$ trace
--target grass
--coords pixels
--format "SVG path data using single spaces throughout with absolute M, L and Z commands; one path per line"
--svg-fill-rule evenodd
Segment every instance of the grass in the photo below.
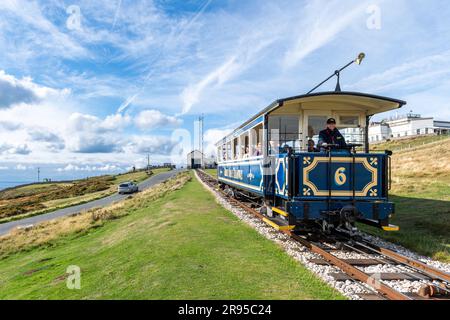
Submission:
M 398 139 L 393 140 L 376 144 L 372 144 L 371 147 L 372 150 L 387 150 L 398 151 L 398 150 L 414 148 L 423 146 L 430 143 L 434 143 L 448 139 L 449 139 L 450 135 L 430 135 L 428 136 L 419 136 L 410 138 Z
M 216 178 L 217 178 L 217 169 L 204 169 L 205 172 Z
M 0 263 L 0 299 L 229 299 L 343 299 L 343 297 L 286 254 L 274 243 L 264 238 L 216 203 L 212 195 L 204 190 L 196 180 L 189 180 L 182 175 L 159 187 L 159 191 L 149 190 L 122 204 L 122 208 L 108 209 L 115 218 L 94 227 L 76 228 L 78 233 L 69 233 L 37 245 L 27 238 L 23 230 L 14 236 L 29 243 L 17 249 L 17 241 L 0 241 L 0 253 L 4 253 Z M 69 290 L 66 286 L 66 269 L 70 264 L 81 267 L 81 290 Z M 31 238 L 50 234 L 44 228 L 40 234 L 37 229 Z M 66 220 L 63 226 L 79 225 Z M 89 219 L 90 215 L 86 214 L 77 218 Z M 5 242 L 13 246 L 5 251 Z M 46 227 L 62 229 L 51 225 Z
M 450 262 L 450 161 L 450 139 L 445 139 L 438 143 L 431 143 L 423 145 L 419 148 L 394 153 L 392 160 L 393 183 L 391 193 L 391 199 L 396 205 L 396 213 L 391 222 L 400 226 L 400 232 L 388 233 L 373 229 L 361 227 L 366 231 L 409 248 L 417 252 L 434 258 L 443 262 Z M 410 141 L 404 139 L 403 143 L 409 145 Z
M 0 192 L 0 223 L 3 223 L 45 213 L 59 209 L 92 201 L 112 194 L 116 192 L 117 185 L 125 181 L 134 181 L 138 183 L 148 178 L 148 174 L 144 171 L 138 171 L 112 176 L 109 175 L 74 181 L 73 183 L 47 183 L 30 185 L 6 190 Z M 153 169 L 153 175 L 168 170 L 168 169 Z

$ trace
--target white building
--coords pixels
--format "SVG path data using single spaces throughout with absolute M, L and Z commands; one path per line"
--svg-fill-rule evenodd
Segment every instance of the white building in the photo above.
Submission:
M 383 141 L 391 138 L 391 132 L 388 124 L 384 122 L 375 122 L 370 124 L 369 129 L 369 142 L 372 142 Z
M 214 168 L 216 167 L 215 158 L 214 156 L 210 157 L 203 156 L 201 152 L 197 150 L 194 150 L 187 154 L 187 168 L 190 169 L 195 169 L 203 167 L 204 168 Z
M 450 122 L 446 121 L 439 121 L 435 120 L 431 117 L 422 117 L 418 114 L 414 114 L 410 113 L 402 116 L 397 116 L 378 122 L 371 123 L 369 129 L 369 142 L 374 143 L 372 142 L 384 141 L 388 139 L 395 139 L 404 137 L 437 134 L 450 134 Z
M 201 167 L 202 161 L 202 156 L 203 156 L 201 152 L 197 150 L 194 150 L 187 154 L 187 168 L 190 169 L 196 169 Z
M 427 134 L 431 134 L 435 132 L 433 131 L 434 123 L 433 118 L 423 118 L 417 114 L 408 114 L 403 117 L 395 118 L 387 122 L 389 125 L 391 132 L 391 138 L 397 138 L 409 136 L 413 136 Z
M 450 134 L 450 121 L 445 121 L 435 120 L 434 123 L 435 133 L 445 135 L 445 134 L 448 135 Z

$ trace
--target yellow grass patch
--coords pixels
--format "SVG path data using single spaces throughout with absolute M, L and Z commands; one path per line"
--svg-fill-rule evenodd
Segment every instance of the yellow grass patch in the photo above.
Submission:
M 437 143 L 429 144 L 422 147 L 406 151 L 399 151 L 395 152 L 392 158 L 393 189 L 393 193 L 414 193 L 426 191 L 430 185 L 441 183 L 450 185 L 450 138 Z

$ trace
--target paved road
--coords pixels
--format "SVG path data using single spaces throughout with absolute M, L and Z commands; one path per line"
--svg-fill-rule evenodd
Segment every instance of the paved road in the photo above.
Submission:
M 113 195 L 87 203 L 66 208 L 40 215 L 6 223 L 0 224 L 0 236 L 6 234 L 12 229 L 21 226 L 33 225 L 37 223 L 50 220 L 61 217 L 66 216 L 97 207 L 103 207 L 128 197 L 128 195 L 113 194 Z M 153 176 L 144 181 L 139 184 L 139 190 L 144 190 L 168 179 L 181 171 L 179 170 L 171 170 L 173 171 L 164 172 Z

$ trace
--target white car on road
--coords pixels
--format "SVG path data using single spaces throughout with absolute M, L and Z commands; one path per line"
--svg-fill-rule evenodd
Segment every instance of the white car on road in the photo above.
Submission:
M 138 185 L 133 182 L 123 182 L 125 183 L 121 183 L 118 187 L 118 193 L 121 194 L 138 192 Z

